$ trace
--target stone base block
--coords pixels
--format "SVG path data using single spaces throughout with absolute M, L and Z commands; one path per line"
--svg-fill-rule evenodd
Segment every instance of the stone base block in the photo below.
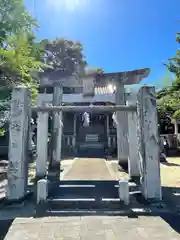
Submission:
M 123 201 L 127 206 L 129 203 L 129 189 L 128 180 L 122 180 L 120 181 L 119 182 L 119 197 L 121 201 Z
M 40 202 L 45 202 L 47 198 L 48 194 L 48 181 L 46 179 L 42 179 L 38 181 L 37 184 L 37 204 L 42 203 Z

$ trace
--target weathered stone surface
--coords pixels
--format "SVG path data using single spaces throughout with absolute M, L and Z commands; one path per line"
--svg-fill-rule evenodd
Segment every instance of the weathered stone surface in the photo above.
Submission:
M 127 113 L 125 112 L 118 111 L 116 112 L 117 124 L 117 141 L 118 155 L 118 159 L 119 163 L 123 163 L 128 161 L 128 141 L 127 137 L 128 131 L 128 122 Z M 119 83 L 120 82 L 116 82 L 116 104 L 119 105 L 125 105 L 125 94 L 124 85 Z
M 48 194 L 48 181 L 46 179 L 42 179 L 38 181 L 37 184 L 37 204 L 41 203 L 42 202 L 46 201 Z
M 59 163 L 60 163 L 61 159 L 62 145 L 62 139 L 63 127 L 62 116 L 62 112 L 58 113 L 58 126 L 59 124 L 57 131 L 57 138 L 56 153 L 56 158 Z
M 12 97 L 10 117 L 10 122 L 9 131 L 10 135 L 9 146 L 9 154 L 8 175 L 7 198 L 10 200 L 16 200 L 20 199 L 25 196 L 27 185 L 28 160 L 28 146 L 29 138 L 28 134 L 29 122 L 29 110 L 31 102 L 30 99 L 30 93 L 27 88 L 23 87 L 19 87 L 14 89 L 12 93 Z
M 172 227 L 160 217 L 147 217 L 139 216 L 138 218 L 134 218 L 115 216 L 112 217 L 108 216 L 83 216 L 79 217 L 53 217 L 47 218 L 15 219 L 5 239 L 6 240 L 27 240 L 41 239 L 45 240 L 54 239 L 59 240 L 63 239 L 68 240 L 72 239 L 77 240 L 79 239 L 84 240 L 90 239 L 115 240 L 124 239 L 129 240 L 133 239 L 136 240 L 145 239 L 149 240 L 154 239 L 159 239 L 170 240 L 168 239 L 179 240 L 179 233 L 172 229 Z M 172 216 L 166 216 L 170 219 Z M 178 219 L 176 216 L 176 222 Z
M 78 115 L 74 114 L 73 130 L 73 138 L 72 142 L 73 148 L 74 153 L 76 153 L 76 132 L 77 120 L 77 116 Z
M 119 196 L 121 201 L 123 201 L 127 206 L 129 203 L 129 189 L 128 180 L 120 180 L 119 183 Z
M 36 168 L 36 174 L 37 178 L 45 177 L 47 169 L 47 164 L 48 152 L 47 154 L 48 146 L 48 113 L 39 112 L 38 114 L 37 125 L 37 149 Z M 39 105 L 44 106 L 43 102 L 39 102 Z
M 151 199 L 152 198 L 161 200 L 162 196 L 161 191 L 160 172 L 159 151 L 158 125 L 157 120 L 157 112 L 155 92 L 155 88 L 153 87 L 144 86 L 140 88 L 138 95 L 137 113 L 138 117 L 138 150 L 140 162 L 140 175 L 142 191 L 143 196 L 147 199 Z
M 62 132 L 62 126 L 63 128 L 62 121 L 62 112 L 58 113 L 54 113 L 53 116 L 53 122 L 52 143 L 53 144 L 52 148 L 53 152 L 52 159 L 52 165 L 57 165 L 57 163 L 60 163 L 61 154 L 61 150 Z M 62 100 L 63 90 L 61 86 L 58 86 L 54 87 L 53 101 L 53 105 L 55 106 L 59 106 L 62 104 Z
M 128 136 L 129 148 L 128 167 L 129 176 L 132 177 L 136 177 L 140 175 L 139 166 L 138 145 L 137 147 L 137 113 L 135 112 L 128 112 Z M 128 96 L 127 106 L 133 105 L 136 105 L 137 99 L 137 94 L 132 92 L 130 96 Z

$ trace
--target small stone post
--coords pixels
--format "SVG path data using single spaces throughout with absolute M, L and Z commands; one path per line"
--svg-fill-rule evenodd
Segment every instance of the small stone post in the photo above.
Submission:
M 9 137 L 9 153 L 8 174 L 7 197 L 8 200 L 19 200 L 25 196 L 27 191 L 28 171 L 28 147 L 29 137 L 28 131 L 30 118 L 29 113 L 30 113 L 29 109 L 31 106 L 31 102 L 30 91 L 25 87 L 18 87 L 13 90 L 12 95 L 11 107 L 10 114 Z
M 37 179 L 42 178 L 45 176 L 46 176 L 47 170 L 48 149 L 48 118 L 49 116 L 47 112 L 38 112 L 37 127 L 37 150 L 36 169 L 36 175 Z M 45 104 L 41 103 L 39 103 L 37 104 L 42 106 Z
M 128 205 L 129 203 L 129 198 L 130 200 L 129 193 L 129 189 L 128 180 L 124 179 L 126 180 L 123 180 L 119 181 L 119 196 L 120 200 L 124 202 L 124 204 Z
M 128 170 L 130 178 L 136 177 L 140 176 L 139 167 L 139 158 L 138 154 L 137 137 L 137 113 L 135 112 L 128 112 L 128 135 L 129 149 L 128 166 Z M 128 95 L 127 105 L 129 106 L 132 105 L 136 105 L 137 101 L 137 94 L 133 93 L 131 93 L 129 97 Z
M 37 204 L 43 203 L 47 200 L 48 194 L 48 181 L 45 179 L 40 179 L 37 183 Z
M 121 163 L 127 163 L 128 161 L 128 141 L 127 137 L 128 131 L 128 124 L 127 113 L 125 112 L 118 111 L 116 112 L 117 120 L 117 139 L 118 157 L 118 162 Z M 125 92 L 124 85 L 117 81 L 116 82 L 116 104 L 119 105 L 125 105 Z
M 162 200 L 161 184 L 160 177 L 159 146 L 158 130 L 157 113 L 156 102 L 155 91 L 155 87 L 144 86 L 140 88 L 138 95 L 137 113 L 138 119 L 138 149 L 140 164 L 140 177 L 142 192 L 143 196 L 147 199 L 153 199 Z

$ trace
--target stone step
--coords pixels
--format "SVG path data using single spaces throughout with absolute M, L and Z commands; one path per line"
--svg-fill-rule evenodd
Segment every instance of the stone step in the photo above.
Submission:
M 54 217 L 52 216 L 58 217 L 56 216 L 63 217 L 61 216 L 66 217 L 72 216 L 76 217 L 89 216 L 103 216 L 122 217 L 137 218 L 137 216 L 153 216 L 161 214 L 170 214 L 170 216 L 172 216 L 172 212 L 168 209 L 152 209 L 144 207 L 132 208 L 128 208 L 125 204 L 121 204 L 119 209 L 111 209 L 107 208 L 103 209 L 48 209 L 46 204 L 41 210 L 35 212 L 37 212 L 37 216 L 40 217 Z
M 98 143 L 92 142 L 94 143 L 86 143 L 80 144 L 80 149 L 85 149 L 90 148 L 94 149 L 93 148 L 97 149 L 105 147 L 104 146 L 104 145 L 105 144 L 101 143 L 96 142 Z
M 108 187 L 108 183 L 107 186 L 103 188 L 104 187 L 96 187 L 92 185 L 83 186 L 77 186 L 73 185 L 73 186 L 60 187 L 56 189 L 54 187 L 49 193 L 49 198 L 52 199 L 75 199 L 75 198 L 79 199 L 83 199 L 87 198 L 91 199 L 95 197 L 99 199 L 106 198 L 110 199 L 111 198 L 118 198 L 118 188 L 114 187 Z M 101 189 L 101 193 L 100 191 Z
M 87 134 L 85 137 L 85 141 L 86 143 L 89 142 L 99 142 L 99 135 L 97 134 Z
M 61 199 L 48 199 L 47 201 L 48 205 L 48 209 L 54 210 L 58 210 L 63 209 L 63 210 L 68 209 L 76 209 L 80 210 L 81 209 L 98 210 L 102 209 L 113 210 L 118 210 L 124 206 L 124 205 L 120 200 L 119 198 L 111 199 L 101 199 L 97 200 L 94 198 L 83 198 L 67 199 L 63 199 L 59 198 Z

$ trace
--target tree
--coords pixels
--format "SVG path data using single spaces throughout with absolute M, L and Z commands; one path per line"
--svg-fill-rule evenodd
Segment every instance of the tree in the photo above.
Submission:
M 37 60 L 35 56 L 33 56 L 33 46 L 30 45 L 27 36 L 24 34 L 18 34 L 20 35 L 15 35 L 11 37 L 8 37 L 6 42 L 7 46 L 6 48 L 0 48 L 0 65 L 1 73 L 0 86 L 10 86 L 22 83 L 27 85 L 36 84 L 36 80 L 32 77 L 32 72 L 37 72 L 41 71 L 44 64 Z
M 10 35 L 15 35 L 19 33 L 19 31 L 24 32 L 29 32 L 31 33 L 33 28 L 37 26 L 35 19 L 33 19 L 29 12 L 25 9 L 24 2 L 23 0 L 1 0 L 0 9 L 0 39 L 1 47 L 6 38 Z
M 35 96 L 37 92 L 36 88 L 37 88 L 38 83 L 37 79 L 34 78 L 32 73 L 41 71 L 45 66 L 40 60 L 42 52 L 40 44 L 35 42 L 35 37 L 33 34 L 33 28 L 37 26 L 36 22 L 28 12 L 24 6 L 23 0 L 1 0 L 0 17 L 0 90 L 1 96 L 0 107 L 0 111 L 3 112 L 8 109 L 12 86 L 13 87 L 18 84 L 24 84 L 29 87 L 32 91 L 33 96 Z M 2 132 L 0 130 L 0 135 Z
M 169 71 L 175 75 L 175 78 L 173 82 L 172 81 L 172 86 L 163 88 L 160 92 L 158 92 L 157 96 L 158 102 L 157 100 L 159 113 L 161 115 L 165 115 L 169 114 L 172 118 L 177 119 L 179 119 L 180 117 L 180 50 L 178 50 L 175 57 L 169 59 L 169 63 L 165 64 L 165 65 Z M 179 43 L 180 43 L 180 33 L 177 33 L 176 41 Z
M 81 43 L 68 40 L 61 38 L 55 38 L 57 39 L 50 41 L 52 40 L 44 39 L 41 43 L 42 45 L 45 50 L 44 51 L 43 61 L 50 66 L 53 70 L 54 71 L 61 71 L 70 75 L 75 72 L 79 71 L 85 67 L 87 63 L 84 59 L 85 57 L 83 54 L 83 47 Z
M 29 12 L 25 8 L 23 0 L 1 0 L 0 17 L 1 15 L 0 28 L 0 79 L 0 87 L 6 86 L 8 88 L 21 83 L 34 87 L 38 83 L 33 74 L 32 73 L 41 71 L 45 66 L 40 60 L 43 53 L 42 44 L 35 42 L 35 36 L 33 30 L 37 25 L 36 21 L 32 17 Z
M 176 78 L 175 82 L 174 83 L 175 85 L 180 82 L 180 50 L 177 50 L 176 55 L 175 57 L 169 59 L 169 63 L 167 64 L 165 64 L 169 70 L 171 72 L 175 74 Z M 180 33 L 177 33 L 176 40 L 180 45 Z M 178 91 L 179 89 L 179 84 L 178 86 Z

